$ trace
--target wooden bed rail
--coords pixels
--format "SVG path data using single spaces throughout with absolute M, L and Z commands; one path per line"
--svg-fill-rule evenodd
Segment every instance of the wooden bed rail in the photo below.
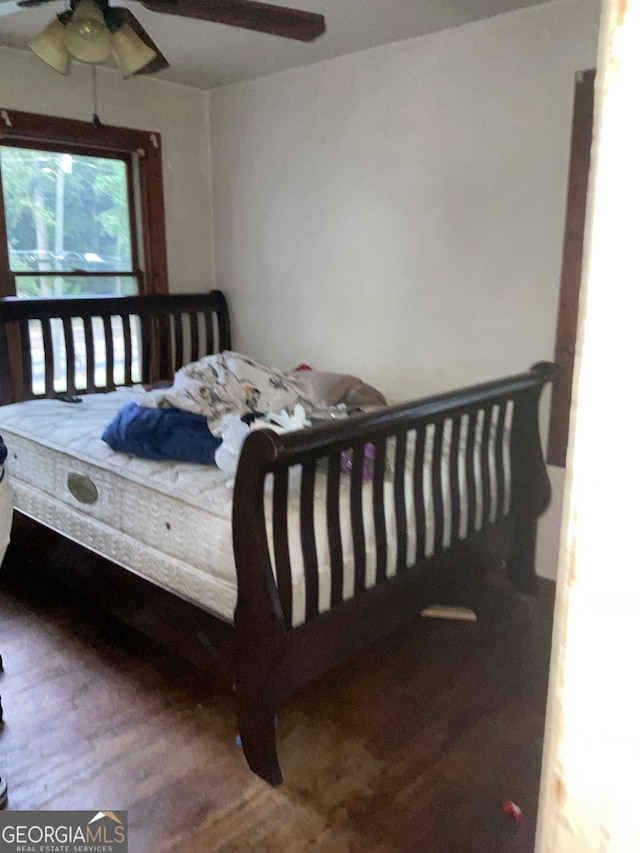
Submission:
M 261 429 L 246 438 L 235 483 L 233 528 L 238 587 L 235 625 L 238 632 L 236 689 L 239 696 L 239 722 L 246 757 L 255 772 L 277 783 L 279 775 L 271 715 L 278 701 L 327 668 L 337 664 L 433 600 L 436 594 L 455 595 L 455 573 L 465 569 L 465 561 L 505 560 L 514 586 L 527 593 L 535 590 L 535 544 L 537 519 L 550 501 L 550 486 L 540 444 L 538 414 L 541 391 L 558 373 L 554 364 L 540 363 L 526 373 L 284 435 Z M 303 612 L 296 613 L 296 582 L 296 573 L 303 576 Z M 321 576 L 320 541 L 329 555 L 330 577 Z M 302 566 L 294 567 L 294 543 L 298 540 Z M 345 474 L 345 453 L 350 470 Z
M 318 424 L 315 428 L 280 434 L 267 431 L 275 448 L 274 452 L 276 461 L 295 464 L 303 460 L 304 456 L 317 450 L 321 450 L 338 441 L 349 442 L 365 432 L 383 435 L 397 432 L 399 427 L 412 428 L 419 421 L 432 421 L 461 414 L 475 407 L 480 407 L 531 392 L 539 396 L 545 384 L 554 379 L 558 371 L 554 363 L 542 362 L 533 366 L 530 371 L 493 381 L 450 392 L 400 404 L 369 413 L 357 414 L 349 418 L 328 421 Z
M 11 296 L 0 300 L 0 405 L 21 400 L 113 390 L 117 386 L 172 378 L 178 368 L 207 354 L 230 348 L 229 317 L 225 297 L 219 290 L 205 294 L 131 296 L 43 298 L 23 299 Z

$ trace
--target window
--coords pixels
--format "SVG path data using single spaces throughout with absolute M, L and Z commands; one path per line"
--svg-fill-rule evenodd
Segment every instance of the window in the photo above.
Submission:
M 0 295 L 31 296 L 104 295 L 167 292 L 167 281 L 160 141 L 158 134 L 1 110 L 0 131 Z
M 15 281 L 15 291 L 18 296 L 109 294 L 133 294 L 140 290 L 134 252 L 136 244 L 130 217 L 129 185 L 126 162 L 117 158 L 92 157 L 37 149 L 2 146 L 0 150 L 9 270 Z
M 158 134 L 0 109 L 0 296 L 84 296 L 168 292 L 161 158 L 161 140 Z M 106 354 L 99 348 L 105 332 L 98 322 L 93 329 L 96 356 L 93 376 L 87 376 L 87 364 L 79 345 L 76 356 L 75 373 L 77 387 L 103 386 Z M 65 387 L 66 355 L 61 324 L 53 327 L 55 390 Z M 41 326 L 33 320 L 30 325 L 32 351 L 41 353 L 40 363 L 34 364 L 33 393 L 44 392 L 44 355 Z M 117 335 L 114 341 L 114 369 L 116 376 L 124 372 L 124 331 Z M 134 376 L 139 369 L 140 329 L 131 328 Z M 80 342 L 85 331 L 80 319 L 72 321 L 73 334 Z

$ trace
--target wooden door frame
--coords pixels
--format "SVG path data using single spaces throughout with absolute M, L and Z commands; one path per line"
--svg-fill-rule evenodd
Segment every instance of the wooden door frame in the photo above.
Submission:
M 594 92 L 595 70 L 586 70 L 576 75 L 570 160 L 561 280 L 556 333 L 555 361 L 560 368 L 560 373 L 553 387 L 547 455 L 547 463 L 565 468 L 568 441 L 581 278 L 592 140 L 594 108 Z

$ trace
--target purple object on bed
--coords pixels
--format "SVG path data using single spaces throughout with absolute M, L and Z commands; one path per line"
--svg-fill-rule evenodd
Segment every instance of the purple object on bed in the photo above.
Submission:
M 104 431 L 102 438 L 112 449 L 149 459 L 182 461 L 213 465 L 215 451 L 221 443 L 221 439 L 213 436 L 208 427 L 207 420 L 204 416 L 174 408 L 141 408 L 134 400 L 124 405 Z
M 364 481 L 370 481 L 373 477 L 375 454 L 375 447 L 373 443 L 367 442 L 364 447 L 363 470 L 362 477 Z M 342 470 L 346 473 L 351 473 L 353 466 L 353 450 L 346 450 L 341 452 L 341 464 Z

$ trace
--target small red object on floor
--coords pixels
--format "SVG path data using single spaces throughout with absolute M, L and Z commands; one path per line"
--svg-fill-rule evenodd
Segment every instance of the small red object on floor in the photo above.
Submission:
M 299 371 L 312 370 L 312 368 L 308 365 L 303 363 L 298 365 L 295 369 L 295 371 Z
M 520 822 L 522 815 L 522 810 L 514 802 L 510 801 L 505 801 L 503 804 L 503 812 L 511 814 L 516 822 Z

